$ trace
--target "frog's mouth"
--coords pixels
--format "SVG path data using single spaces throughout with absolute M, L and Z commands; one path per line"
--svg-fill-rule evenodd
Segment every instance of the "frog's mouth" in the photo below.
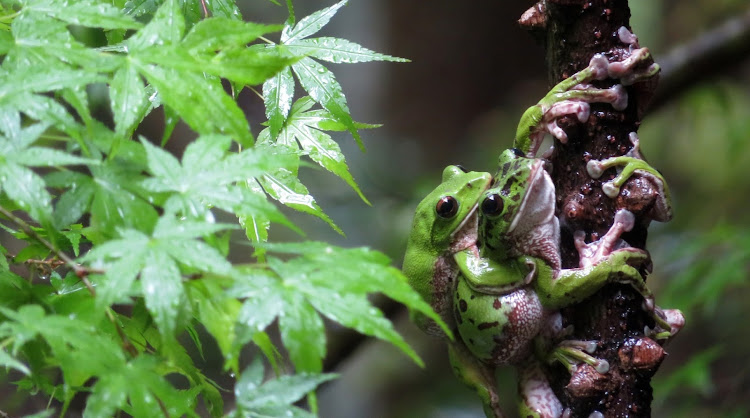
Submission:
M 477 238 L 478 218 L 477 212 L 478 204 L 476 204 L 470 209 L 469 213 L 454 231 L 451 235 L 451 240 L 450 251 L 453 253 L 461 251 L 473 246 L 476 245 Z
M 532 165 L 529 177 L 527 190 L 520 205 L 518 212 L 509 226 L 508 233 L 521 234 L 528 231 L 537 225 L 547 222 L 554 216 L 555 202 L 555 189 L 551 179 L 545 168 L 545 161 L 541 159 L 537 159 Z

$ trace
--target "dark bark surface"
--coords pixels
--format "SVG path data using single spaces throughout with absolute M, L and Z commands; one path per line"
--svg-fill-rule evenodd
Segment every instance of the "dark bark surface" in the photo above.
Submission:
M 556 211 L 562 226 L 561 250 L 564 268 L 578 267 L 578 255 L 573 243 L 573 233 L 577 230 L 586 231 L 588 243 L 603 235 L 611 225 L 616 211 L 624 207 L 636 215 L 636 226 L 622 237 L 633 247 L 645 248 L 649 215 L 656 197 L 652 188 L 645 179 L 636 177 L 628 181 L 617 199 L 612 199 L 603 194 L 601 184 L 615 175 L 615 170 L 608 170 L 601 179 L 593 180 L 585 171 L 588 160 L 623 155 L 633 147 L 627 135 L 638 130 L 641 116 L 653 93 L 658 77 L 627 87 L 629 97 L 628 106 L 624 111 L 615 111 L 609 104 L 591 104 L 591 117 L 583 124 L 572 118 L 560 122 L 570 138 L 565 145 L 555 140 L 555 151 L 550 157 L 557 194 Z M 562 311 L 566 322 L 574 326 L 574 339 L 600 341 L 595 356 L 606 359 L 610 364 L 610 372 L 602 376 L 588 366 L 582 367 L 572 376 L 561 367 L 551 370 L 552 384 L 564 405 L 570 409 L 574 416 L 586 417 L 595 410 L 607 417 L 626 417 L 649 416 L 652 397 L 650 381 L 664 354 L 660 346 L 643 335 L 644 326 L 654 324 L 641 306 L 643 298 L 627 285 L 608 285 L 588 300 Z M 630 11 L 626 0 L 548 0 L 535 6 L 537 16 L 522 24 L 545 42 L 550 86 L 586 67 L 594 54 L 602 53 L 612 62 L 626 59 L 630 52 L 628 45 L 623 43 L 616 33 L 621 26 L 629 27 Z M 609 79 L 593 83 L 598 87 L 610 87 L 618 81 Z

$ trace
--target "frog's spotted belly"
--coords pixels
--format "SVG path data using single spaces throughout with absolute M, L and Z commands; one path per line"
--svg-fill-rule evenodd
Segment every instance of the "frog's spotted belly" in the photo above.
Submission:
M 531 348 L 532 339 L 539 333 L 544 313 L 541 303 L 532 288 L 523 288 L 502 296 L 490 295 L 474 291 L 459 277 L 454 303 L 454 313 L 458 330 L 461 338 L 472 353 L 483 361 L 492 364 L 507 364 L 512 363 L 526 356 Z

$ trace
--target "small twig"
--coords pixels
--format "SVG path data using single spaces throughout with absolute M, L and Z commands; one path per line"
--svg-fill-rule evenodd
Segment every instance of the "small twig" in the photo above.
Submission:
M 38 233 L 24 220 L 14 215 L 11 211 L 0 205 L 0 213 L 6 217 L 22 230 L 29 236 L 47 248 L 74 271 L 76 275 L 85 285 L 92 297 L 96 297 L 96 292 L 94 286 L 88 278 L 88 274 L 101 274 L 105 271 L 98 269 L 92 269 L 81 265 L 77 263 L 69 256 L 59 249 L 53 244 Z M 122 341 L 122 346 L 125 351 L 133 356 L 138 355 L 137 351 L 119 326 L 115 317 L 110 308 L 105 311 L 108 318 L 115 328 Z
M 257 95 L 262 101 L 264 99 L 263 95 L 259 92 L 253 87 L 249 86 L 247 86 L 247 88 Z
M 92 271 L 82 265 L 78 264 L 70 257 L 38 233 L 26 222 L 22 219 L 16 216 L 4 207 L 0 205 L 0 213 L 10 220 L 20 228 L 28 235 L 47 248 L 72 269 L 75 273 L 83 282 L 86 286 L 91 294 L 95 297 L 95 290 L 92 284 L 87 277 Z
M 208 18 L 208 14 L 209 14 L 207 9 L 206 2 L 205 0 L 201 0 L 200 2 L 203 10 L 204 16 L 204 18 Z
M 750 57 L 750 9 L 743 14 L 728 20 L 717 27 L 702 34 L 691 41 L 679 46 L 675 47 L 663 56 L 658 57 L 658 62 L 661 67 L 660 84 L 648 110 L 653 110 L 667 103 L 686 90 L 688 86 L 694 85 L 701 81 L 732 69 L 737 68 L 739 63 Z

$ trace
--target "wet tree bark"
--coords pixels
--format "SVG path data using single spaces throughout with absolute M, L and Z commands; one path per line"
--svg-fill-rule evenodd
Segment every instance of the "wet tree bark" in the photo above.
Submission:
M 554 151 L 549 158 L 553 167 L 552 175 L 557 191 L 556 212 L 561 222 L 563 268 L 578 267 L 578 255 L 573 243 L 573 233 L 577 230 L 586 231 L 588 243 L 603 235 L 612 224 L 615 212 L 623 207 L 636 215 L 636 226 L 622 237 L 633 247 L 645 248 L 650 214 L 656 197 L 646 179 L 635 177 L 628 181 L 618 197 L 613 199 L 603 194 L 601 184 L 615 175 L 615 169 L 607 171 L 601 179 L 594 180 L 587 174 L 586 163 L 590 160 L 622 155 L 632 148 L 628 134 L 637 131 L 644 110 L 653 94 L 658 75 L 649 80 L 627 87 L 629 101 L 625 111 L 615 111 L 609 104 L 592 104 L 590 120 L 582 124 L 572 117 L 559 122 L 570 138 L 565 145 L 555 140 Z M 606 417 L 636 417 L 649 416 L 652 397 L 650 381 L 665 354 L 658 344 L 644 336 L 644 326 L 655 326 L 641 306 L 643 298 L 627 285 L 608 285 L 588 300 L 563 311 L 566 323 L 574 326 L 574 339 L 600 341 L 595 356 L 606 359 L 610 365 L 610 371 L 602 376 L 589 366 L 580 367 L 572 376 L 562 367 L 553 366 L 550 377 L 557 395 L 575 417 L 587 417 L 596 410 Z M 525 14 L 519 22 L 546 45 L 548 74 L 550 86 L 586 67 L 594 54 L 602 52 L 612 63 L 629 57 L 629 46 L 621 41 L 617 31 L 623 26 L 629 29 L 630 11 L 626 0 L 542 0 Z M 609 79 L 593 83 L 598 87 L 610 87 L 618 81 Z

